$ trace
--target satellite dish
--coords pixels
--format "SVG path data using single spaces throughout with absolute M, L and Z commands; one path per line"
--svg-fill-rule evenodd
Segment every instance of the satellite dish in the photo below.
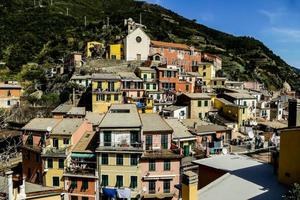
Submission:
M 227 148 L 223 148 L 222 151 L 222 152 L 224 155 L 228 154 L 228 152 Z
M 52 127 L 47 127 L 46 131 L 47 129 L 47 132 L 51 132 L 52 131 Z
M 248 134 L 249 138 L 252 139 L 254 138 L 254 134 L 253 131 L 249 131 Z

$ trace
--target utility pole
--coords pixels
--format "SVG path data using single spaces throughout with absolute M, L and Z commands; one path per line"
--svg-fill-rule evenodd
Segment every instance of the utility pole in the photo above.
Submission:
M 85 15 L 84 17 L 84 22 L 85 28 L 87 25 L 87 19 Z
M 53 0 L 51 0 L 50 4 L 52 7 L 53 3 Z
M 69 8 L 67 8 L 67 17 L 69 14 Z

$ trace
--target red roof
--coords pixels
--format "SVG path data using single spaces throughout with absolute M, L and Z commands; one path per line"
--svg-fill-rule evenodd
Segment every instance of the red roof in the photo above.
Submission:
M 158 47 L 162 47 L 173 48 L 177 49 L 190 50 L 189 46 L 185 44 L 173 43 L 158 41 L 153 41 L 152 39 L 151 44 L 153 46 Z

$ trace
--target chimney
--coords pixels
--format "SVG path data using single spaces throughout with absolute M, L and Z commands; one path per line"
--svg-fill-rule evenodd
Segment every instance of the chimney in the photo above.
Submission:
M 13 200 L 13 182 L 12 177 L 13 171 L 7 171 L 5 174 L 7 178 L 8 195 L 8 199 L 7 197 L 8 200 Z
M 191 171 L 188 171 L 184 173 L 182 177 L 182 200 L 197 200 L 198 198 L 197 192 L 198 190 L 198 175 L 195 173 Z
M 298 99 L 290 99 L 288 105 L 288 127 L 293 127 L 300 126 L 300 100 Z

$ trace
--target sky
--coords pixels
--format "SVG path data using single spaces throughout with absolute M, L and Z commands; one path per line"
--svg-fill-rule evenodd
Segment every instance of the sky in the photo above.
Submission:
M 198 23 L 199 23 L 218 30 L 238 36 L 251 36 L 261 41 L 275 53 L 285 60 L 289 64 L 300 69 L 300 0 L 145 0 L 148 2 L 158 4 L 190 19 L 196 19 Z

